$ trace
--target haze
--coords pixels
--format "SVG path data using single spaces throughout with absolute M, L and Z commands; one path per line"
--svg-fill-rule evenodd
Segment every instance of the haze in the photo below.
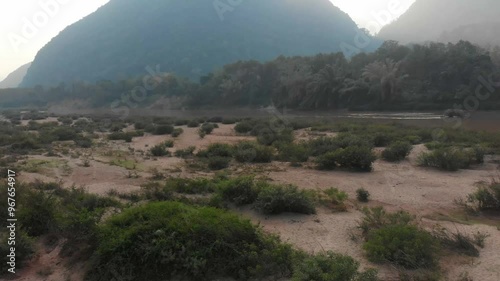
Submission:
M 110 0 L 93 0 L 81 1 L 63 0 L 26 0 L 22 1 L 10 0 L 0 1 L 0 81 L 20 66 L 33 60 L 37 52 L 41 48 L 66 27 L 86 16 L 108 2 Z M 416 0 L 331 0 L 332 3 L 350 15 L 359 26 L 366 28 L 372 33 L 376 33 L 389 20 L 393 20 L 405 11 Z M 56 3 L 57 8 L 49 8 L 55 11 L 49 16 L 46 24 L 41 25 L 31 38 L 26 38 L 26 41 L 13 41 L 19 44 L 12 44 L 12 37 L 17 35 L 22 36 L 22 30 L 27 19 L 32 23 L 35 16 L 44 11 L 43 3 Z M 397 5 L 398 13 L 389 12 L 391 5 Z M 391 17 L 382 16 L 382 21 L 377 15 L 387 14 L 388 11 Z M 39 20 L 43 22 L 43 15 Z

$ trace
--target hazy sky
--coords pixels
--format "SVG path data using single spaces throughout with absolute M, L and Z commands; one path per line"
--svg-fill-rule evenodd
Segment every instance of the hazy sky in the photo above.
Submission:
M 0 0 L 0 81 L 11 72 L 20 66 L 33 60 L 38 50 L 48 42 L 67 26 L 81 19 L 109 1 L 110 0 Z M 360 27 L 364 27 L 375 33 L 389 21 L 393 20 L 405 11 L 416 0 L 330 0 L 337 6 L 350 15 Z

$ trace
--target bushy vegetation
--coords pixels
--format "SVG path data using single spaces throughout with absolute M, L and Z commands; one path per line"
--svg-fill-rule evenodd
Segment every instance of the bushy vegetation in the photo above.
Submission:
M 176 157 L 185 158 L 189 157 L 194 155 L 194 150 L 195 152 L 196 148 L 197 147 L 191 146 L 185 149 L 180 149 L 175 151 L 174 154 Z
M 232 159 L 228 157 L 216 156 L 210 156 L 207 161 L 208 167 L 211 170 L 221 170 L 229 167 L 231 160 Z
M 276 146 L 278 150 L 277 160 L 282 161 L 297 163 L 307 162 L 309 158 L 310 154 L 310 150 L 306 143 L 297 144 L 295 143 L 278 143 Z
M 264 146 L 259 144 L 255 142 L 246 141 L 238 144 L 234 147 L 234 157 L 238 162 L 245 163 L 268 163 L 272 161 L 274 151 L 272 147 Z
M 457 147 L 447 147 L 443 148 L 440 148 L 427 153 L 423 153 L 423 154 L 419 156 L 419 163 L 421 166 L 438 168 L 438 169 L 450 171 L 456 171 L 460 169 L 465 169 L 469 168 L 473 164 L 478 164 L 483 162 L 484 154 L 480 153 L 475 153 L 474 150 L 469 150 Z
M 482 212 L 489 212 L 500 213 L 500 182 L 497 180 L 493 180 L 490 182 L 483 182 L 479 184 L 476 190 L 472 193 L 468 195 L 466 199 L 459 199 L 456 201 L 459 205 L 463 207 L 468 211 L 475 213 Z
M 333 170 L 339 168 L 350 169 L 360 171 L 372 171 L 372 164 L 376 159 L 376 157 L 372 151 L 371 147 L 361 147 L 351 146 L 346 148 L 340 148 L 334 151 L 325 154 L 321 156 L 316 160 L 319 168 L 327 170 Z
M 109 280 L 116 278 L 123 280 L 145 279 L 150 280 L 165 280 L 165 278 L 185 278 L 201 280 L 208 280 L 215 277 L 223 276 L 244 279 L 252 277 L 279 275 L 286 274 L 290 269 L 294 252 L 290 246 L 281 244 L 277 238 L 263 234 L 261 230 L 255 227 L 251 223 L 225 211 L 207 207 L 197 208 L 174 202 L 160 202 L 131 208 L 107 221 L 99 230 L 99 241 L 92 269 L 87 276 L 88 280 Z
M 290 212 L 306 214 L 312 214 L 316 213 L 313 200 L 307 192 L 299 190 L 294 186 L 271 185 L 262 189 L 261 189 L 255 202 L 254 207 L 265 214 L 279 214 L 285 212 Z
M 430 269 L 435 267 L 437 260 L 436 254 L 438 247 L 437 240 L 429 233 L 413 223 L 413 217 L 407 212 L 386 213 L 382 207 L 369 209 L 365 208 L 363 211 L 365 215 L 359 226 L 363 233 L 365 238 L 365 242 L 363 246 L 369 259 L 374 262 L 390 262 L 408 269 L 414 269 L 423 268 Z
M 377 276 L 377 271 L 372 269 L 364 272 L 359 272 L 359 262 L 355 261 L 353 258 L 331 252 L 325 252 L 327 253 L 322 253 L 306 258 L 300 263 L 296 265 L 292 279 L 292 281 L 348 281 L 375 281 L 379 280 Z
M 369 260 L 375 262 L 391 262 L 409 269 L 426 268 L 431 268 L 435 266 L 435 258 L 436 242 L 431 234 L 413 225 L 389 225 L 373 231 L 369 234 L 369 238 L 363 247 L 367 253 Z
M 357 200 L 360 202 L 368 202 L 370 197 L 370 193 L 365 189 L 363 188 L 361 188 L 356 190 Z
M 154 156 L 158 157 L 165 156 L 169 156 L 172 154 L 167 150 L 167 146 L 163 143 L 164 144 L 160 144 L 156 145 L 150 149 L 150 153 Z
M 401 161 L 405 159 L 410 153 L 412 149 L 411 143 L 407 142 L 395 142 L 388 147 L 382 152 L 382 156 L 384 160 L 392 162 Z

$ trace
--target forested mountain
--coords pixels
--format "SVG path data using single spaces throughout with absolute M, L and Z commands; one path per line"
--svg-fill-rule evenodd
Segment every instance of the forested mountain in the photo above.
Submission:
M 492 36 L 491 32 L 494 28 L 499 26 L 500 20 L 498 16 L 500 9 L 500 1 L 496 0 L 417 0 L 409 9 L 409 10 L 398 19 L 385 27 L 376 35 L 383 40 L 395 40 L 404 44 L 409 43 L 418 43 L 428 41 L 439 41 L 445 43 L 466 40 L 476 43 L 485 44 L 492 44 L 500 42 L 496 35 Z M 474 29 L 473 34 L 466 29 Z
M 8 75 L 4 80 L 0 82 L 0 89 L 5 88 L 14 88 L 19 86 L 27 72 L 31 64 L 31 62 L 24 65 L 23 65 Z
M 170 102 L 170 108 L 226 108 L 255 107 L 273 105 L 277 107 L 301 110 L 334 110 L 338 109 L 365 110 L 430 110 L 456 108 L 468 109 L 477 102 L 478 109 L 500 109 L 500 73 L 489 51 L 464 41 L 453 44 L 434 43 L 405 46 L 393 41 L 387 41 L 375 52 L 358 54 L 348 59 L 341 53 L 323 54 L 305 57 L 281 57 L 265 63 L 252 60 L 238 62 L 226 65 L 220 70 L 201 77 L 198 83 L 167 72 L 151 78 L 154 86 L 146 91 L 143 76 L 119 81 L 102 80 L 96 83 L 75 82 L 54 87 L 42 87 L 0 90 L 0 107 L 11 107 L 32 105 L 43 106 L 73 100 L 92 108 L 99 107 L 112 108 L 136 106 L 146 108 L 161 100 Z M 143 89 L 141 94 L 133 93 L 136 88 Z
M 147 75 L 146 67 L 159 65 L 162 71 L 174 73 L 179 76 L 197 79 L 223 65 L 241 60 L 267 61 L 279 56 L 310 55 L 340 51 L 342 43 L 354 45 L 355 37 L 360 31 L 349 16 L 326 0 L 305 1 L 301 0 L 256 0 L 248 1 L 206 0 L 111 0 L 110 2 L 82 20 L 68 27 L 40 50 L 24 80 L 22 86 L 49 85 L 56 85 L 62 82 L 82 81 L 93 82 L 106 79 L 117 80 L 139 75 Z M 380 42 L 372 38 L 370 46 L 365 47 L 364 51 L 371 51 L 380 46 Z

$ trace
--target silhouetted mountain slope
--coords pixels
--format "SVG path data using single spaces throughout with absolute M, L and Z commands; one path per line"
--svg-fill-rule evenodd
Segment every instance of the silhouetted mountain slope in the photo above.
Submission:
M 31 61 L 30 63 L 24 65 L 20 67 L 8 75 L 4 80 L 0 82 L 0 89 L 5 88 L 15 88 L 19 86 L 19 85 L 23 80 L 28 70 L 31 65 Z
M 259 0 L 243 1 L 240 5 L 233 7 L 228 5 L 226 0 L 142 0 L 111 0 L 109 3 L 87 17 L 67 28 L 40 50 L 22 85 L 29 86 L 40 84 L 56 84 L 75 80 L 94 81 L 105 79 L 115 80 L 131 76 L 147 74 L 146 67 L 160 65 L 161 72 L 173 72 L 179 75 L 196 79 L 218 67 L 240 60 L 256 59 L 261 61 L 273 59 L 278 56 L 309 55 L 339 51 L 342 42 L 354 45 L 354 38 L 359 30 L 349 16 L 326 0 L 305 1 L 301 0 Z M 381 44 L 375 39 L 364 51 L 373 50 Z M 224 13 L 218 13 L 214 5 L 218 3 L 220 8 L 231 7 Z
M 377 36 L 382 39 L 389 40 L 394 40 L 404 43 L 412 43 L 428 41 L 441 41 L 447 43 L 447 40 L 454 42 L 461 40 L 467 40 L 476 41 L 482 44 L 485 42 L 491 43 L 498 42 L 498 38 L 491 38 L 489 25 L 494 26 L 496 22 L 500 22 L 498 16 L 500 9 L 500 1 L 496 0 L 417 0 L 410 8 L 407 12 L 394 22 L 384 27 Z M 466 33 L 461 32 L 460 29 L 467 26 L 484 27 L 476 30 L 474 36 L 470 36 Z M 450 33 L 456 35 L 450 37 Z

